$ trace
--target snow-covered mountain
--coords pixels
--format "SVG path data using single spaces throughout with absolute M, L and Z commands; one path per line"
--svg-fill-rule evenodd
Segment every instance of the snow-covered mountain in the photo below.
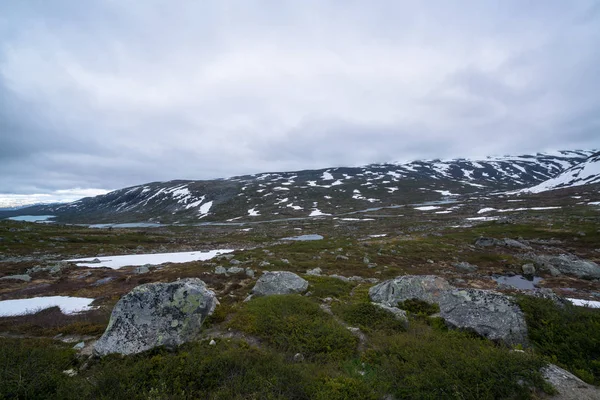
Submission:
M 583 162 L 567 169 L 558 175 L 539 184 L 530 188 L 520 190 L 523 192 L 538 193 L 557 189 L 575 187 L 590 184 L 600 184 L 600 153 L 595 153 Z
M 155 182 L 114 191 L 104 195 L 80 200 L 69 204 L 26 208 L 28 214 L 56 215 L 59 222 L 133 222 L 150 221 L 175 223 L 291 218 L 345 213 L 369 208 L 437 200 L 454 195 L 515 190 L 533 186 L 552 178 L 588 159 L 595 151 L 562 151 L 532 155 L 492 157 L 482 159 L 428 160 L 399 163 L 374 164 L 360 167 L 342 167 L 314 170 L 263 173 L 216 180 Z M 0 212 L 0 217 L 9 215 Z

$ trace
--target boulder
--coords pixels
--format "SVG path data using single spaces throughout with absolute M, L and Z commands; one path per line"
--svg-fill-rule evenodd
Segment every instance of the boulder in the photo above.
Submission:
M 491 340 L 500 341 L 510 345 L 527 345 L 527 328 L 524 316 L 518 305 L 513 302 L 511 298 L 504 294 L 488 290 L 474 289 L 455 289 L 447 292 L 439 301 L 440 315 L 449 327 L 474 331 L 478 334 Z
M 474 244 L 479 247 L 487 247 L 504 244 L 502 243 L 504 242 L 493 238 L 481 237 L 476 240 Z
M 528 276 L 532 276 L 535 275 L 536 270 L 534 265 L 530 263 L 526 264 L 525 263 L 522 267 L 522 271 L 524 275 Z
M 530 250 L 531 246 L 528 245 L 516 240 L 508 238 L 504 238 L 503 241 L 504 246 L 517 248 L 525 250 Z
M 219 275 L 228 273 L 227 272 L 227 269 L 222 266 L 219 266 L 215 267 L 214 273 Z
M 308 275 L 315 276 L 320 276 L 322 273 L 322 269 L 318 267 L 315 267 L 317 268 L 307 270 L 306 274 Z
M 559 400 L 595 400 L 600 398 L 600 388 L 588 384 L 569 372 L 553 364 L 550 364 L 542 369 L 541 372 L 544 379 L 553 386 L 558 391 L 557 395 L 552 396 L 552 399 Z
M 229 274 L 233 274 L 244 273 L 245 271 L 245 269 L 240 267 L 231 267 L 227 269 L 227 273 Z
M 27 282 L 31 281 L 31 276 L 27 274 L 23 274 L 19 275 L 12 275 L 1 277 L 0 280 L 18 280 L 22 281 Z
M 463 272 L 473 272 L 477 271 L 478 267 L 467 262 L 460 262 L 452 264 L 455 268 Z
M 574 275 L 579 278 L 588 279 L 600 279 L 600 266 L 592 261 L 583 260 L 571 254 L 562 254 L 558 256 L 548 255 L 534 255 L 532 258 L 535 263 L 548 270 L 552 273 L 552 268 L 553 268 L 564 274 Z
M 458 289 L 453 287 L 444 279 L 434 276 L 402 276 L 381 283 L 371 288 L 369 294 L 372 301 L 394 308 L 400 302 L 412 299 L 438 304 L 440 309 L 440 315 L 449 327 L 459 329 L 471 330 L 489 339 L 502 341 L 508 344 L 527 344 L 527 329 L 523 313 L 517 305 L 506 295 L 492 291 L 475 289 Z
M 445 280 L 436 276 L 431 275 L 417 276 L 407 275 L 409 276 L 401 276 L 381 283 L 373 287 L 369 291 L 369 296 L 373 302 L 384 304 L 394 308 L 398 303 L 415 298 L 430 303 L 438 303 L 441 296 L 453 287 Z
M 134 271 L 135 274 L 145 274 L 150 272 L 150 270 L 149 266 L 145 265 L 144 266 L 140 266 L 135 268 Z
M 103 335 L 94 345 L 94 353 L 98 355 L 104 355 L 112 353 L 129 354 L 138 353 L 162 345 L 169 347 L 174 347 L 197 338 L 203 321 L 213 312 L 218 302 L 214 293 L 208 289 L 202 280 L 195 278 L 189 278 L 170 283 L 152 283 L 138 286 L 121 298 L 114 308 L 107 328 Z
M 272 271 L 268 272 L 264 272 L 262 276 L 257 280 L 256 284 L 252 290 L 252 295 L 265 296 L 281 294 L 291 294 L 304 292 L 308 287 L 308 281 L 291 272 L 285 271 Z

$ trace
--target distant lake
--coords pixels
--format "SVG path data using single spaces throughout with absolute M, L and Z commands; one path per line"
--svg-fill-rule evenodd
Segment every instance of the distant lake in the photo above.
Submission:
M 323 240 L 323 236 L 316 234 L 306 234 L 308 235 L 303 235 L 299 236 L 282 238 L 281 240 L 303 241 Z
M 53 222 L 48 220 L 56 217 L 53 215 L 23 215 L 21 216 L 16 216 L 7 218 L 7 219 L 16 221 L 35 222 Z

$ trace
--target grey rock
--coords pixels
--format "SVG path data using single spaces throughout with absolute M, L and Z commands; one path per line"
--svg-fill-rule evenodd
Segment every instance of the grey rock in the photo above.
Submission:
M 478 270 L 478 266 L 471 264 L 467 262 L 458 262 L 458 263 L 451 264 L 457 269 L 464 272 L 474 272 Z
M 371 288 L 369 294 L 372 301 L 392 307 L 396 306 L 399 302 L 411 299 L 416 299 L 430 303 L 438 304 L 440 308 L 440 315 L 451 328 L 471 330 L 491 340 L 499 340 L 509 344 L 527 344 L 527 330 L 523 313 L 515 303 L 506 295 L 492 291 L 475 289 L 457 289 L 453 287 L 444 279 L 434 276 L 402 276 L 381 283 Z
M 169 347 L 174 347 L 197 338 L 203 322 L 214 310 L 218 302 L 214 293 L 208 289 L 202 280 L 195 278 L 189 278 L 170 283 L 154 283 L 138 286 L 121 298 L 114 308 L 107 328 L 103 335 L 94 345 L 94 353 L 98 355 L 104 355 L 112 353 L 129 354 L 138 353 L 162 345 Z
M 255 271 L 251 268 L 247 267 L 245 270 L 246 277 L 247 276 L 251 278 L 254 278 L 255 274 Z
M 381 283 L 373 287 L 369 291 L 369 296 L 373 302 L 384 304 L 391 307 L 395 307 L 400 302 L 416 298 L 429 303 L 438 303 L 442 295 L 453 287 L 444 279 L 431 275 L 417 276 L 409 275 L 407 276 L 401 276 Z
M 524 275 L 528 276 L 532 276 L 535 275 L 536 270 L 534 265 L 530 263 L 526 264 L 525 263 L 522 267 L 522 271 Z
M 506 295 L 492 291 L 476 289 L 455 289 L 446 293 L 439 302 L 440 310 L 440 315 L 450 327 L 473 331 L 491 340 L 501 341 L 510 345 L 527 345 L 527 328 L 524 316 L 519 307 Z
M 92 259 L 94 260 L 88 261 L 86 262 L 88 263 L 101 263 L 101 260 L 97 258 Z
M 259 263 L 259 267 L 263 267 L 261 268 L 267 267 L 271 265 L 271 263 L 267 261 L 262 261 Z
M 245 269 L 240 267 L 231 267 L 227 269 L 227 273 L 231 274 L 235 274 L 244 273 L 245 271 Z
M 366 264 L 370 264 L 370 262 L 369 258 L 365 256 L 363 259 L 363 263 Z
M 31 276 L 27 274 L 22 274 L 18 275 L 12 275 L 1 277 L 0 280 L 18 280 L 22 281 L 27 282 L 31 281 Z
M 145 274 L 151 271 L 149 267 L 144 265 L 145 266 L 140 266 L 135 268 L 134 271 L 135 274 Z
M 349 259 L 349 257 L 342 255 L 337 255 L 336 258 L 337 261 L 348 261 Z
M 231 265 L 238 265 L 242 263 L 240 261 L 235 259 L 231 259 L 230 262 Z
M 220 256 L 219 255 L 218 260 L 230 260 L 234 258 L 234 255 L 232 254 L 225 254 Z
M 487 247 L 504 244 L 503 243 L 503 242 L 493 238 L 481 237 L 476 240 L 474 244 L 479 247 Z
M 564 307 L 569 301 L 562 297 L 557 295 L 555 292 L 548 288 L 536 288 L 531 290 L 523 290 L 522 293 L 534 297 L 548 299 L 553 301 L 557 306 Z
M 393 315 L 396 320 L 402 321 L 406 329 L 408 327 L 409 323 L 406 311 L 400 309 L 396 307 L 391 307 L 381 304 L 373 302 L 372 304 L 384 310 Z
M 559 393 L 556 395 L 552 396 L 552 399 L 559 400 L 596 400 L 600 398 L 600 388 L 588 384 L 569 372 L 553 364 L 550 364 L 542 369 L 541 372 L 544 379 L 553 386 Z
M 537 255 L 531 256 L 535 263 L 539 265 L 544 269 L 550 270 L 552 267 L 564 274 L 574 275 L 579 278 L 588 279 L 600 279 L 600 266 L 592 261 L 583 260 L 571 254 L 562 254 L 558 256 L 548 255 Z
M 227 269 L 222 266 L 217 266 L 214 271 L 215 274 L 225 274 L 227 273 Z
M 343 276 L 335 274 L 329 275 L 330 278 L 333 278 L 341 280 L 345 282 L 350 282 L 350 278 Z
M 273 271 L 269 272 L 264 272 L 262 276 L 257 280 L 256 284 L 252 290 L 252 294 L 260 296 L 265 296 L 281 294 L 291 294 L 304 292 L 308 287 L 308 281 L 293 273 L 286 271 Z
M 508 247 L 512 247 L 526 250 L 531 248 L 530 246 L 519 241 L 512 239 L 508 238 L 504 238 L 503 240 L 503 244 Z
M 114 276 L 110 276 L 98 280 L 91 285 L 96 286 L 100 286 L 108 283 L 116 279 Z
M 321 268 L 317 267 L 316 268 L 308 270 L 307 270 L 306 274 L 309 275 L 315 276 L 319 276 L 323 273 L 322 272 Z
M 293 361 L 299 363 L 304 361 L 305 359 L 305 357 L 300 353 L 296 353 L 293 358 Z
M 210 346 L 214 346 L 216 345 L 216 341 L 213 339 L 211 339 L 211 341 L 209 343 Z
M 434 260 L 428 259 L 425 261 L 430 264 L 434 264 L 436 262 L 432 261 Z
M 287 259 L 283 259 L 283 257 L 280 261 L 286 264 L 290 264 L 289 260 Z

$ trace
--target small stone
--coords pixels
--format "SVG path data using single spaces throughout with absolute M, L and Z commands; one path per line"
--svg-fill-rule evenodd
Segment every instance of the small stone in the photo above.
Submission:
M 342 255 L 337 255 L 336 258 L 337 261 L 347 261 L 350 259 L 346 256 Z
M 252 269 L 248 267 L 245 270 L 246 277 L 247 276 L 251 278 L 254 278 L 255 276 L 255 271 Z
M 287 259 L 281 259 L 281 263 L 282 262 L 286 264 L 290 264 L 289 260 Z
M 245 269 L 240 267 L 231 267 L 226 271 L 230 274 L 236 274 L 245 272 Z
M 225 274 L 227 273 L 227 269 L 222 266 L 217 266 L 214 271 L 215 274 Z
M 259 263 L 259 267 L 267 267 L 271 265 L 271 263 L 267 261 L 262 261 Z
M 321 268 L 318 267 L 313 269 L 307 270 L 306 274 L 308 275 L 315 276 L 319 276 L 323 273 L 322 272 Z
M 434 264 L 434 261 L 430 259 L 427 259 L 426 263 L 427 262 L 429 264 Z
M 149 267 L 144 265 L 144 266 L 137 267 L 134 269 L 134 273 L 137 274 L 145 274 L 149 272 L 151 272 L 150 271 Z
M 527 276 L 531 276 L 535 275 L 536 270 L 534 265 L 530 263 L 526 264 L 525 263 L 522 267 L 523 274 Z
M 74 369 L 70 369 L 68 370 L 64 370 L 63 373 L 64 374 L 70 377 L 73 377 L 77 375 L 77 371 L 74 370 Z
M 296 362 L 302 362 L 306 359 L 305 358 L 302 353 L 296 353 L 293 358 L 293 361 Z
M 370 264 L 370 262 L 369 258 L 365 256 L 363 259 L 363 263 L 366 264 Z
M 211 341 L 209 343 L 210 346 L 214 346 L 216 345 L 216 341 L 213 339 L 211 339 Z
M 230 262 L 231 265 L 239 265 L 241 262 L 240 261 L 235 259 L 231 259 Z

